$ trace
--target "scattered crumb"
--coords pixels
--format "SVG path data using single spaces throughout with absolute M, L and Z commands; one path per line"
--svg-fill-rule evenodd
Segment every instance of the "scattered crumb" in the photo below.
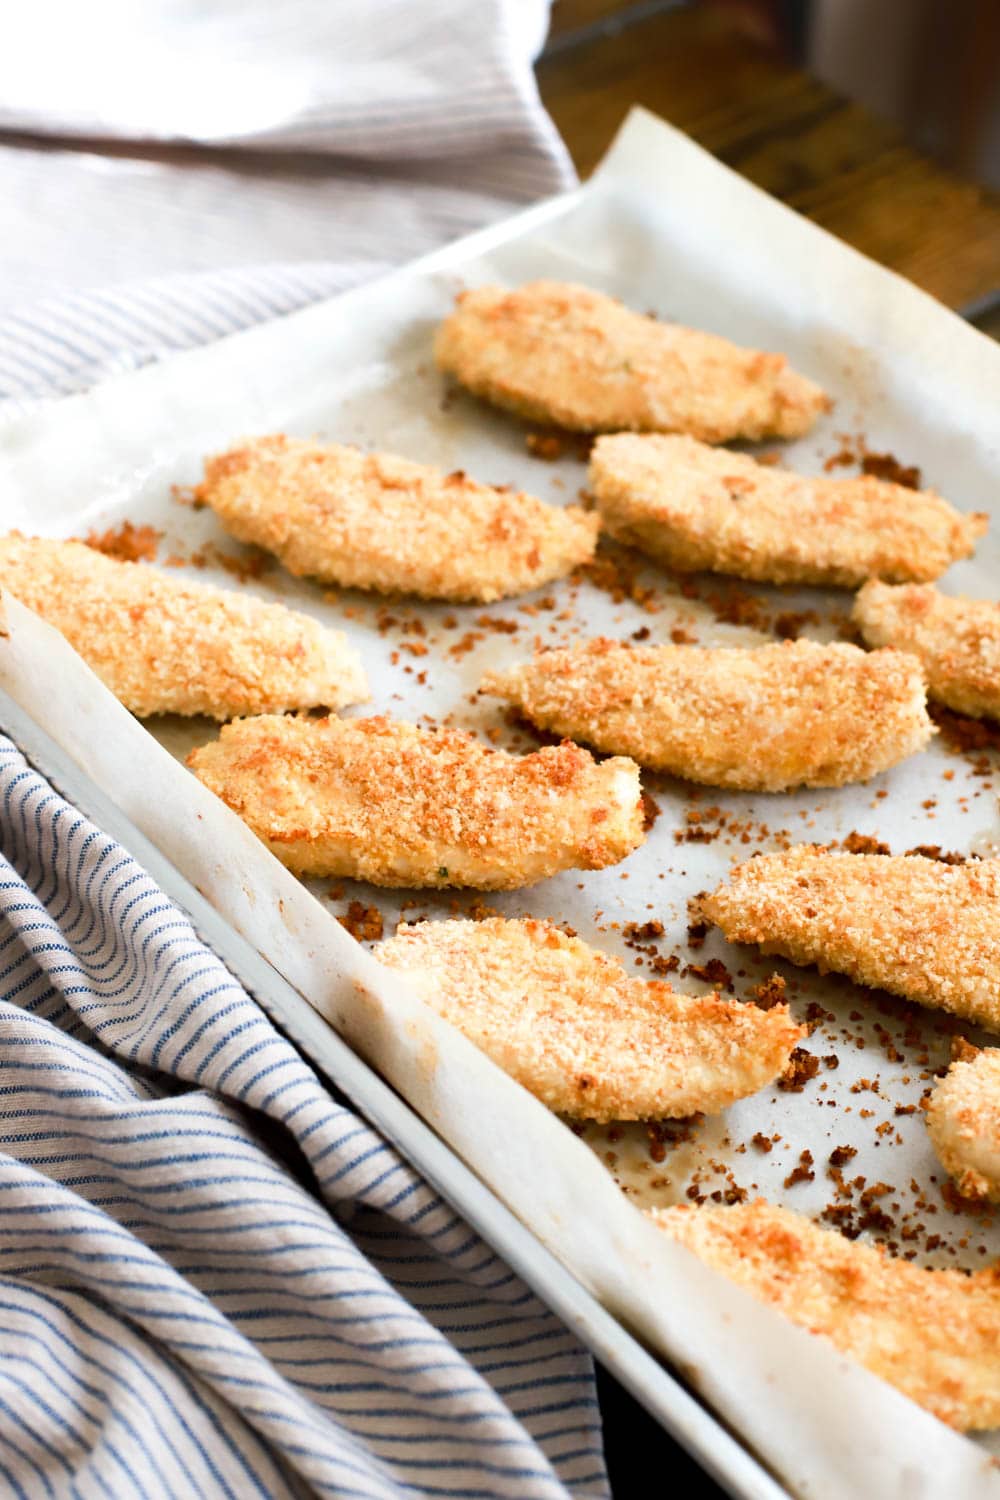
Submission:
M 136 525 L 125 519 L 117 528 L 110 528 L 102 534 L 92 530 L 83 540 L 87 546 L 119 561 L 128 562 L 155 561 L 158 546 L 163 534 L 151 525 Z
M 777 974 L 772 974 L 767 980 L 760 983 L 751 990 L 751 997 L 754 1003 L 760 1008 L 768 1010 L 777 1005 L 787 1003 L 787 987 L 785 979 Z
M 819 1059 L 805 1049 L 797 1047 L 793 1051 L 785 1071 L 778 1080 L 778 1088 L 788 1092 L 801 1092 L 804 1088 L 805 1084 L 816 1076 L 819 1070 Z
M 918 467 L 903 465 L 893 454 L 866 452 L 860 460 L 863 473 L 881 479 L 889 481 L 910 489 L 919 490 L 921 486 L 921 472 Z
M 784 1189 L 789 1189 L 801 1182 L 812 1182 L 816 1176 L 812 1166 L 814 1160 L 810 1150 L 804 1149 L 800 1154 L 798 1163 L 784 1180 Z
M 379 909 L 374 906 L 366 906 L 358 900 L 352 900 L 345 915 L 338 917 L 340 923 L 357 941 L 377 941 L 382 938 L 384 927 L 383 918 Z
M 890 846 L 871 836 L 852 831 L 842 841 L 841 846 L 846 852 L 854 854 L 870 854 L 887 855 L 891 853 Z
M 594 440 L 591 434 L 570 431 L 557 428 L 538 431 L 528 431 L 525 436 L 526 448 L 531 455 L 546 462 L 555 462 L 567 455 L 586 462 Z

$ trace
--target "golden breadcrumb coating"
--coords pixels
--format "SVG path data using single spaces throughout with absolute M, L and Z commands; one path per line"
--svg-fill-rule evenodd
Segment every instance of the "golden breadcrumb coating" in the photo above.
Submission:
M 853 619 L 871 646 L 893 646 L 919 657 L 927 679 L 929 696 L 964 716 L 1000 718 L 1000 602 L 946 596 L 930 585 L 891 586 L 871 578 L 854 600 Z
M 634 546 L 673 569 L 686 572 L 704 570 L 775 583 L 803 583 L 855 587 L 875 574 L 899 582 L 937 579 L 955 560 L 968 556 L 988 527 L 985 514 L 961 514 L 933 491 L 917 491 L 871 476 L 847 479 L 803 476 L 760 463 L 745 455 L 711 448 L 690 438 L 623 434 L 599 439 L 592 451 L 589 478 L 606 530 L 619 541 Z
M 783 355 L 742 348 L 722 338 L 638 314 L 608 296 L 579 285 L 537 280 L 512 291 L 489 285 L 459 294 L 456 310 L 439 328 L 434 349 L 437 364 L 475 394 L 527 418 L 587 432 L 627 430 L 688 432 L 710 442 L 771 437 L 796 437 L 806 432 L 830 402 L 821 389 L 791 369 Z
M 1000 860 L 951 865 L 924 856 L 859 855 L 800 844 L 785 852 L 754 857 L 733 871 L 728 882 L 700 901 L 705 917 L 720 927 L 729 941 L 758 944 L 764 953 L 779 954 L 795 963 L 845 974 L 859 984 L 882 988 L 929 1007 L 947 1010 L 994 1029 L 1000 1028 Z
M 1000 1203 L 1000 1047 L 978 1050 L 968 1047 L 968 1056 L 953 1061 L 945 1077 L 935 1084 L 927 1110 L 927 1127 L 934 1148 L 943 1166 L 955 1180 L 961 1193 L 970 1197 L 982 1197 Z
M 365 700 L 369 694 L 361 661 L 344 635 L 282 605 L 231 590 L 181 580 L 141 564 L 118 561 L 78 542 L 28 538 L 13 533 L 0 537 L 0 583 L 62 633 L 102 681 L 137 716 L 172 713 L 225 719 L 234 716 L 311 707 L 337 708 Z
M 705 1262 L 802 1327 L 821 1336 L 947 1424 L 959 1430 L 984 1430 L 1000 1425 L 1000 1273 L 992 1267 L 970 1275 L 954 1270 L 921 1268 L 874 1247 L 821 1228 L 796 1213 L 758 1200 L 730 1207 L 682 1205 L 648 1211 L 655 1224 Z
M 604 638 L 538 653 L 529 663 L 487 675 L 479 690 L 511 700 L 538 727 L 588 742 L 601 751 L 628 755 L 642 765 L 709 785 L 778 792 L 797 786 L 837 786 L 867 779 L 925 746 L 934 730 L 926 712 L 922 673 L 917 659 L 895 651 L 867 653 L 852 645 L 791 641 L 749 649 L 672 645 L 635 647 Z
M 717 1111 L 773 1081 L 787 1065 L 792 1049 L 807 1034 L 781 1005 L 767 1011 L 712 994 L 700 997 L 678 994 L 667 982 L 630 977 L 621 963 L 545 921 L 490 918 L 482 921 L 454 920 L 400 926 L 395 937 L 375 950 L 379 960 L 406 973 L 426 1002 L 550 1108 L 575 1117 L 600 1121 L 671 1118 Z
M 411 594 L 439 600 L 488 602 L 530 590 L 563 576 L 593 556 L 600 518 L 577 507 L 556 508 L 528 494 L 476 483 L 460 471 L 449 473 L 385 453 L 365 453 L 353 447 L 302 441 L 280 435 L 260 438 L 205 462 L 205 479 L 196 492 L 235 537 L 273 551 L 291 573 L 349 587 Z
M 511 889 L 532 884 L 568 868 L 596 869 L 619 862 L 642 843 L 644 836 L 638 768 L 629 760 L 613 759 L 597 764 L 587 752 L 569 743 L 521 756 L 481 746 L 470 733 L 453 729 L 427 729 L 381 716 L 355 720 L 261 717 L 224 726 L 219 739 L 191 753 L 187 762 L 204 783 L 233 808 L 288 867 L 304 875 L 353 877 L 384 886 L 468 886 L 486 889 Z

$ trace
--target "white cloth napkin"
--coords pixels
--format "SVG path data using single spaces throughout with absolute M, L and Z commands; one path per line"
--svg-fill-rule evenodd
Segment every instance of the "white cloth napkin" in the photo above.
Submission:
M 515 98 L 529 105 L 534 97 L 528 65 L 545 37 L 548 7 L 539 0 L 286 0 L 140 0 L 87 0 L 34 0 L 6 15 L 0 61 L 0 128 L 44 134 L 151 141 L 306 148 L 378 161 L 389 155 L 419 159 L 494 150 L 501 142 L 526 139 L 537 126 L 509 108 Z
M 531 64 L 547 28 L 548 0 L 282 0 L 142 0 L 36 0 L 6 15 L 0 51 L 0 130 L 20 133 L 0 140 L 0 190 L 5 232 L 0 238 L 0 397 L 37 396 L 76 389 L 108 372 L 208 339 L 348 287 L 575 181 L 568 155 L 539 101 Z

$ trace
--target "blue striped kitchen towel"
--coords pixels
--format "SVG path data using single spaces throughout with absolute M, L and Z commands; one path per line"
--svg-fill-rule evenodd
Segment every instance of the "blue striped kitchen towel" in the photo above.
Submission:
M 607 1494 L 591 1362 L 574 1339 L 494 1254 L 360 1117 L 336 1102 L 141 867 L 48 787 L 8 739 L 0 738 L 0 1489 L 17 1497 L 306 1497 L 581 1497 Z

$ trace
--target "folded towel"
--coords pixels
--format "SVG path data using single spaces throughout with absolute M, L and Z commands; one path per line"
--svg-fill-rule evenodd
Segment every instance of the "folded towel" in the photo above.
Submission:
M 571 186 L 575 177 L 566 150 L 540 103 L 531 66 L 547 27 L 548 0 L 299 0 L 204 0 L 180 7 L 172 0 L 89 0 L 34 0 L 6 18 L 0 55 L 0 129 L 22 133 L 19 142 L 0 143 L 0 193 L 6 228 L 0 250 L 0 398 L 36 398 L 82 388 L 99 378 L 342 291 L 529 202 Z
M 0 129 L 101 139 L 302 148 L 370 160 L 404 156 L 419 159 L 492 151 L 502 142 L 534 144 L 538 123 L 527 117 L 534 97 L 529 64 L 541 47 L 547 27 L 548 5 L 533 0 L 378 0 L 282 0 L 203 0 L 180 7 L 175 0 L 90 0 L 84 8 L 69 0 L 34 0 L 6 19 L 0 61 Z M 520 116 L 510 107 L 514 101 L 525 107 Z M 554 155 L 559 139 L 549 130 Z

